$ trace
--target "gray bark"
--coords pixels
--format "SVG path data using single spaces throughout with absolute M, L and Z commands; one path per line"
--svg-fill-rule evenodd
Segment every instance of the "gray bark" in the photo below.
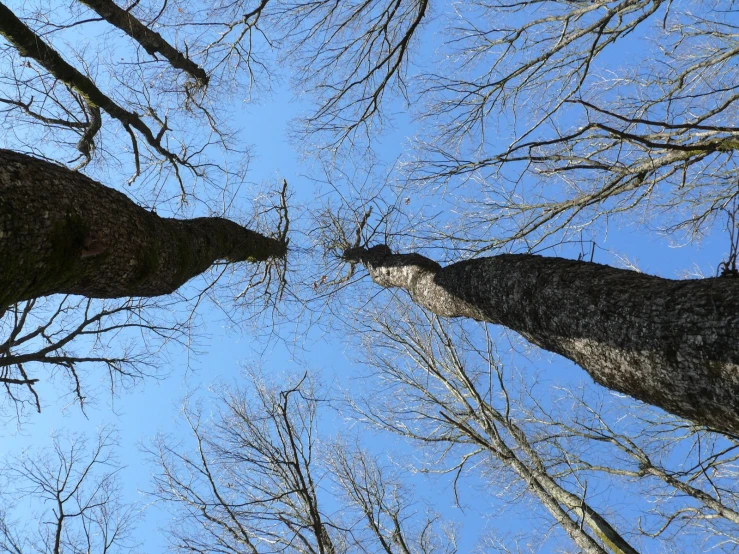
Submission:
M 460 262 L 442 268 L 439 264 L 418 254 L 394 255 L 386 245 L 369 248 L 351 248 L 344 253 L 346 261 L 362 263 L 379 286 L 401 288 L 409 292 L 415 302 L 438 315 L 448 317 L 467 317 L 508 327 L 543 349 L 560 354 L 584 368 L 597 383 L 719 431 L 739 435 L 739 279 L 732 277 L 692 280 L 671 280 L 593 263 L 532 255 L 503 255 Z
M 133 296 L 156 296 L 171 293 L 191 278 L 203 272 L 216 260 L 257 262 L 286 256 L 286 244 L 247 229 L 234 222 L 217 217 L 182 220 L 163 218 L 137 205 L 124 195 L 72 170 L 16 152 L 0 149 L 0 310 L 20 301 L 56 293 L 78 294 L 95 298 L 107 298 Z

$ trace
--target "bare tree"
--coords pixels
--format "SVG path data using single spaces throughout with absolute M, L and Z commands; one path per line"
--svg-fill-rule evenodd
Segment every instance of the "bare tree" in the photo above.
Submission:
M 579 395 L 563 389 L 556 400 L 537 391 L 536 378 L 528 377 L 519 382 L 514 370 L 503 365 L 490 336 L 478 328 L 474 333 L 418 311 L 410 313 L 397 303 L 394 309 L 386 309 L 364 327 L 365 355 L 377 385 L 366 391 L 354 407 L 363 418 L 385 430 L 404 436 L 428 453 L 428 464 L 419 468 L 429 472 L 454 474 L 456 484 L 468 474 L 484 480 L 491 495 L 502 495 L 507 507 L 521 496 L 536 498 L 559 528 L 585 552 L 634 552 L 649 545 L 648 536 L 684 549 L 690 540 L 699 549 L 715 548 L 728 552 L 736 550 L 738 492 L 736 488 L 736 441 L 687 426 L 682 421 L 593 391 Z M 627 502 L 609 502 L 619 496 Z
M 4 506 L 0 511 L 0 549 L 10 554 L 59 554 L 63 552 L 79 552 L 109 554 L 136 551 L 131 536 L 137 515 L 134 507 L 122 503 L 117 473 L 119 468 L 113 453 L 116 443 L 115 433 L 103 429 L 99 434 L 93 446 L 89 449 L 85 438 L 72 434 L 68 438 L 54 437 L 52 448 L 45 451 L 27 452 L 19 459 L 6 459 L 0 474 L 4 483 L 2 494 Z M 19 519 L 14 518 L 13 505 L 19 508 L 26 502 L 31 504 L 31 509 L 40 509 L 35 525 L 27 514 Z
M 451 24 L 436 36 L 442 61 L 409 76 L 416 54 L 432 51 L 422 30 L 438 16 L 426 0 L 289 2 L 277 0 L 184 5 L 139 3 L 123 8 L 110 2 L 86 0 L 69 13 L 45 17 L 0 5 L 0 29 L 7 44 L 2 52 L 9 68 L 0 83 L 9 142 L 61 160 L 75 147 L 84 163 L 131 155 L 132 177 L 147 176 L 157 198 L 175 180 L 182 200 L 192 197 L 195 185 L 230 171 L 209 161 L 210 149 L 233 149 L 233 138 L 219 117 L 221 102 L 246 82 L 267 85 L 272 59 L 263 50 L 295 65 L 298 90 L 312 95 L 316 108 L 303 123 L 337 154 L 373 136 L 400 101 L 424 121 L 407 164 L 404 186 L 418 196 L 442 193 L 455 215 L 437 217 L 430 226 L 408 227 L 406 247 L 442 246 L 452 261 L 500 248 L 528 251 L 561 243 L 605 216 L 632 213 L 669 232 L 707 233 L 718 216 L 730 215 L 731 248 L 718 279 L 677 282 L 564 259 L 506 255 L 441 265 L 420 254 L 395 255 L 387 246 L 397 229 L 378 235 L 388 213 L 373 214 L 368 203 L 352 211 L 350 229 L 325 227 L 340 238 L 326 243 L 349 263 L 349 272 L 335 282 L 327 272 L 314 272 L 314 289 L 353 281 L 355 264 L 362 263 L 380 286 L 405 288 L 420 305 L 443 317 L 464 317 L 505 325 L 537 345 L 580 363 L 598 382 L 730 434 L 739 431 L 737 383 L 736 183 L 735 10 L 698 2 L 698 11 L 671 2 L 630 0 L 582 2 L 503 2 L 483 0 L 452 5 Z M 77 198 L 65 214 L 55 206 L 25 213 L 22 227 L 35 241 L 16 241 L 16 226 L 0 259 L 13 261 L 0 269 L 0 309 L 7 309 L 6 386 L 33 386 L 22 355 L 25 323 L 30 299 L 57 292 L 102 297 L 167 294 L 215 262 L 284 257 L 288 241 L 280 229 L 273 240 L 221 219 L 187 221 L 159 218 L 95 183 L 34 158 L 8 153 L 14 167 L 41 168 L 88 191 L 90 211 L 107 217 L 89 218 Z M 342 526 L 318 508 L 323 471 L 312 467 L 310 408 L 290 420 L 288 408 L 296 398 L 306 402 L 298 387 L 270 397 L 247 414 L 276 414 L 245 426 L 249 450 L 276 464 L 249 466 L 256 477 L 237 494 L 226 486 L 241 474 L 218 461 L 231 427 L 218 428 L 223 440 L 193 414 L 197 456 L 186 456 L 164 445 L 161 495 L 177 502 L 195 525 L 175 535 L 178 547 L 256 550 L 273 539 L 290 548 L 329 552 L 349 548 L 357 523 Z M 540 451 L 521 424 L 468 388 L 470 403 L 423 417 L 463 444 L 476 444 L 521 478 L 580 549 L 597 552 L 610 548 L 628 552 L 639 530 L 626 531 L 576 485 L 576 471 L 553 475 L 555 454 Z M 665 513 L 663 536 L 685 521 L 733 521 L 736 506 L 722 486 L 697 486 L 711 471 L 667 471 L 642 445 L 637 449 L 599 422 L 571 421 L 558 430 L 574 444 L 600 436 L 641 462 L 625 476 L 654 478 L 698 503 L 686 512 Z M 374 493 L 387 489 L 369 463 L 355 466 L 335 453 L 337 474 L 348 475 L 355 488 L 346 494 L 374 545 L 407 550 L 411 540 L 392 541 L 404 504 Z M 63 40 L 71 30 L 91 22 L 102 23 L 134 52 L 129 64 L 105 62 Z M 82 359 L 51 355 L 71 343 L 54 339 L 27 359 L 78 368 Z M 5 179 L 19 189 L 0 223 L 2 232 L 27 199 L 15 173 Z M 639 53 L 615 65 L 608 53 L 630 40 L 639 39 Z M 100 206 L 115 197 L 132 228 L 122 225 Z M 577 471 L 600 471 L 594 461 L 581 457 Z M 273 453 L 269 446 L 285 437 L 298 440 Z M 44 211 L 55 214 L 51 225 L 38 224 Z M 125 140 L 112 142 L 111 127 L 123 131 Z M 253 517 L 269 522 L 265 532 Z
M 419 34 L 430 14 L 430 1 L 424 0 L 366 2 L 353 0 L 339 3 L 329 1 L 286 3 L 285 15 L 287 20 L 283 27 L 291 48 L 288 54 L 298 71 L 296 78 L 298 86 L 314 93 L 315 111 L 304 119 L 304 131 L 325 136 L 331 149 L 339 148 L 347 138 L 350 145 L 363 138 L 371 139 L 386 118 L 385 111 L 395 94 L 409 101 L 407 68 Z
M 728 217 L 729 251 L 722 263 L 724 279 L 678 282 L 554 258 L 500 256 L 441 266 L 431 259 L 414 254 L 400 256 L 377 244 L 385 212 L 367 221 L 371 199 L 353 210 L 353 229 L 335 228 L 333 214 L 322 218 L 332 236 L 323 240 L 327 251 L 342 243 L 345 261 L 365 264 L 376 284 L 406 289 L 417 302 L 440 315 L 471 318 L 507 326 L 538 346 L 564 356 L 585 368 L 597 383 L 713 428 L 733 433 L 739 431 L 737 327 L 736 233 L 737 176 L 734 164 L 734 95 L 718 68 L 734 63 L 735 39 L 721 18 L 736 16 L 703 3 L 704 17 L 663 2 L 501 2 L 484 0 L 454 7 L 440 41 L 441 62 L 428 71 L 423 64 L 415 80 L 421 85 L 405 87 L 411 40 L 431 40 L 419 34 L 429 6 L 419 2 L 396 2 L 393 8 L 317 3 L 314 10 L 298 2 L 306 16 L 295 20 L 292 33 L 300 39 L 289 55 L 301 61 L 301 87 L 318 84 L 319 108 L 307 121 L 309 129 L 324 136 L 338 150 L 344 139 L 381 118 L 392 88 L 383 86 L 397 78 L 403 99 L 423 122 L 415 150 L 409 153 L 400 183 L 415 195 L 444 195 L 448 210 L 409 230 L 404 243 L 445 249 L 452 262 L 498 248 L 530 251 L 563 243 L 601 217 L 631 213 L 660 228 L 708 232 L 718 219 Z M 633 60 L 659 55 L 660 67 L 630 67 L 630 58 L 614 69 L 609 55 L 616 42 L 646 41 Z M 315 285 L 347 284 L 355 273 L 352 265 L 340 284 L 323 269 L 311 279 Z M 263 24 L 281 8 L 279 1 L 259 4 Z M 655 32 L 674 48 L 669 54 L 647 40 Z M 501 140 L 485 129 L 511 120 Z M 377 240 L 353 241 L 366 227 Z M 352 182 L 336 185 L 342 198 Z M 391 228 L 384 237 L 401 234 Z
M 544 411 L 539 403 L 530 416 L 558 438 L 548 444 L 559 475 L 576 474 L 578 479 L 593 482 L 600 474 L 636 482 L 652 500 L 644 514 L 639 517 L 639 533 L 675 545 L 678 550 L 686 535 L 694 534 L 706 541 L 701 547 L 707 549 L 712 542 L 727 551 L 737 551 L 736 528 L 739 523 L 739 492 L 736 487 L 738 441 L 687 425 L 683 421 L 645 410 L 641 406 L 632 405 L 625 409 L 586 390 L 562 391 L 558 403 Z
M 143 376 L 158 374 L 160 348 L 165 345 L 193 349 L 192 317 L 204 294 L 212 292 L 229 268 L 241 261 L 259 262 L 253 271 L 239 271 L 229 276 L 230 283 L 218 285 L 229 298 L 256 295 L 247 299 L 259 310 L 274 304 L 283 286 L 288 224 L 284 186 L 281 197 L 282 206 L 276 207 L 278 236 L 272 239 L 224 218 L 166 219 L 137 205 L 120 193 L 65 168 L 9 151 L 0 151 L 4 163 L 0 175 L 0 228 L 3 263 L 0 267 L 0 380 L 12 400 L 22 403 L 29 401 L 40 411 L 42 404 L 35 387 L 45 366 L 47 378 L 64 382 L 63 389 L 70 392 L 83 407 L 94 391 L 85 383 L 86 367 L 99 367 L 108 375 L 111 387 L 138 382 Z M 191 279 L 207 271 L 212 265 L 215 269 L 187 295 L 170 295 Z M 94 298 L 121 300 L 98 301 Z
M 284 381 L 279 387 L 267 384 L 256 372 L 249 377 L 250 389 L 226 389 L 222 397 L 223 411 L 212 421 L 205 421 L 197 411 L 185 409 L 195 442 L 192 453 L 165 436 L 160 439 L 152 452 L 159 466 L 154 496 L 166 503 L 180 521 L 170 531 L 173 549 L 185 552 L 272 552 L 276 550 L 306 553 L 374 552 L 411 554 L 417 553 L 455 552 L 453 534 L 440 534 L 438 516 L 417 514 L 409 494 L 401 483 L 393 480 L 371 454 L 351 447 L 345 442 L 334 442 L 320 438 L 317 426 L 320 401 L 309 377 L 304 376 L 286 389 Z M 341 508 L 327 512 L 324 506 L 341 502 Z
M 204 9 L 199 6 L 182 6 L 179 15 L 165 6 L 158 15 L 156 22 L 166 28 L 191 33 L 196 44 L 189 46 L 188 51 L 206 60 L 206 67 L 222 80 L 240 70 L 249 76 L 249 86 L 264 86 L 277 59 L 289 64 L 295 89 L 312 104 L 312 112 L 303 119 L 300 131 L 317 136 L 334 152 L 343 145 L 353 145 L 369 140 L 387 119 L 385 111 L 396 95 L 407 98 L 409 94 L 408 69 L 412 53 L 417 49 L 418 37 L 430 15 L 431 9 L 429 0 L 387 0 L 372 2 L 354 0 L 337 3 L 329 0 L 308 1 L 298 0 L 239 0 L 225 4 L 215 3 Z
M 351 530 L 350 551 L 397 553 L 407 554 L 416 553 L 454 553 L 458 551 L 455 529 L 451 521 L 445 521 L 443 516 L 428 510 L 419 518 L 419 506 L 414 502 L 411 488 L 406 484 L 408 475 L 404 475 L 403 470 L 382 462 L 359 444 L 345 440 L 331 442 L 326 453 L 327 464 L 343 498 L 342 509 L 342 526 Z

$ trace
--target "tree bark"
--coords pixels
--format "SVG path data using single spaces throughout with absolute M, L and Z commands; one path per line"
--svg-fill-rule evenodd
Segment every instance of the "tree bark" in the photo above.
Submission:
M 118 28 L 135 40 L 151 55 L 158 53 L 168 60 L 173 67 L 183 70 L 194 78 L 203 86 L 208 85 L 209 78 L 204 70 L 171 45 L 158 33 L 152 30 L 142 23 L 129 11 L 121 8 L 111 0 L 78 0 L 93 10 L 110 24 Z
M 387 246 L 376 246 L 370 249 L 354 248 L 345 251 L 346 261 L 363 263 L 376 283 L 384 287 L 397 287 L 408 291 L 415 302 L 438 315 L 448 317 L 467 317 L 508 327 L 543 349 L 560 354 L 584 368 L 597 383 L 719 431 L 739 435 L 739 278 L 729 277 L 695 280 L 671 280 L 593 263 L 532 255 L 503 255 L 460 262 L 443 268 L 436 262 L 417 254 L 393 254 Z
M 162 218 L 137 205 L 123 194 L 69 169 L 16 152 L 0 149 L 0 310 L 19 301 L 57 293 L 77 294 L 95 298 L 108 298 L 132 296 L 157 296 L 171 293 L 191 278 L 203 272 L 216 260 L 239 261 L 262 261 L 286 256 L 286 245 L 280 241 L 249 230 L 229 220 L 214 217 L 185 220 Z

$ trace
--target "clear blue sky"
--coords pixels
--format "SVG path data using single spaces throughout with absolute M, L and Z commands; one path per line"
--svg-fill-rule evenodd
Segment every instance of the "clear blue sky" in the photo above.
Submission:
M 179 411 L 183 397 L 193 391 L 207 403 L 211 396 L 207 390 L 213 383 L 238 381 L 241 364 L 259 363 L 267 370 L 300 370 L 304 367 L 322 372 L 324 382 L 350 387 L 362 386 L 349 378 L 361 371 L 346 352 L 351 343 L 342 335 L 315 328 L 304 342 L 297 361 L 283 342 L 274 342 L 266 348 L 247 327 L 241 331 L 228 328 L 220 313 L 214 310 L 202 314 L 205 320 L 203 348 L 206 352 L 191 363 L 193 370 L 186 370 L 189 361 L 183 351 L 171 356 L 170 375 L 161 381 L 148 380 L 133 391 L 124 392 L 111 403 L 103 392 L 84 417 L 75 404 L 65 407 L 61 401 L 53 401 L 53 392 L 42 388 L 43 413 L 29 415 L 19 430 L 7 423 L 0 430 L 4 454 L 16 453 L 27 447 L 49 444 L 49 435 L 56 430 L 71 429 L 92 435 L 99 426 L 113 424 L 121 437 L 120 458 L 126 467 L 122 474 L 128 500 L 138 501 L 143 508 L 149 500 L 138 491 L 148 489 L 151 470 L 141 455 L 140 444 L 147 444 L 158 431 L 176 435 L 185 429 Z M 288 125 L 293 117 L 300 114 L 303 106 L 293 101 L 285 86 L 279 86 L 272 97 L 263 97 L 258 105 L 239 104 L 232 125 L 241 129 L 246 143 L 254 145 L 249 180 L 256 183 L 287 180 L 299 203 L 309 204 L 316 193 L 312 181 L 305 177 L 311 170 L 311 160 L 301 161 L 287 139 Z M 617 255 L 624 255 L 646 272 L 676 278 L 684 271 L 697 267 L 707 275 L 713 274 L 727 249 L 727 241 L 721 232 L 699 244 L 676 247 L 666 239 L 626 226 L 612 226 L 595 251 L 595 261 L 619 266 Z M 464 522 L 461 553 L 473 544 L 479 531 L 486 525 L 513 530 L 526 528 L 527 523 L 511 515 L 510 520 L 500 517 L 487 523 L 475 510 L 495 501 L 476 492 L 472 484 L 463 489 L 462 501 L 469 507 L 463 515 L 453 504 L 449 479 L 440 479 L 438 485 L 418 491 L 435 501 L 438 510 Z M 163 513 L 155 506 L 148 506 L 139 527 L 138 539 L 142 542 L 141 552 L 154 553 L 164 551 L 164 540 L 158 528 L 166 525 Z M 396 128 L 387 134 L 379 151 L 385 163 L 393 164 L 413 130 L 402 113 L 403 105 L 396 105 L 400 115 Z M 588 380 L 584 372 L 558 359 L 550 362 L 544 359 L 538 369 L 558 382 Z M 560 250 L 563 256 L 577 257 L 578 248 Z M 373 448 L 382 449 L 388 442 L 372 439 Z

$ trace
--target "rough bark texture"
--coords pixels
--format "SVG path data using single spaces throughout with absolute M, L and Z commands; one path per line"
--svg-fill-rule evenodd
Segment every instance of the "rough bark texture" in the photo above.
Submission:
M 149 55 L 161 54 L 174 67 L 182 70 L 189 74 L 203 85 L 208 85 L 208 77 L 204 70 L 168 43 L 161 35 L 144 25 L 128 11 L 121 8 L 111 0 L 79 0 L 93 10 L 108 22 L 121 30 L 139 43 Z
M 418 254 L 394 255 L 387 246 L 377 246 L 369 249 L 355 248 L 344 253 L 347 261 L 363 263 L 376 283 L 384 287 L 397 287 L 407 290 L 418 304 L 441 316 L 450 317 L 468 317 L 505 326 L 519 333 L 536 345 L 571 359 L 585 369 L 597 383 L 717 430 L 739 435 L 739 279 L 732 277 L 695 280 L 671 280 L 587 262 L 531 255 L 503 255 L 466 261 L 444 267 Z
M 203 272 L 216 260 L 239 261 L 261 261 L 286 255 L 286 244 L 244 228 L 234 222 L 220 218 L 201 218 L 182 220 L 162 218 L 137 205 L 124 195 L 77 172 L 22 154 L 0 149 L 0 309 L 23 300 L 56 293 L 68 293 L 100 298 L 135 296 L 155 296 L 171 293 L 191 278 Z

